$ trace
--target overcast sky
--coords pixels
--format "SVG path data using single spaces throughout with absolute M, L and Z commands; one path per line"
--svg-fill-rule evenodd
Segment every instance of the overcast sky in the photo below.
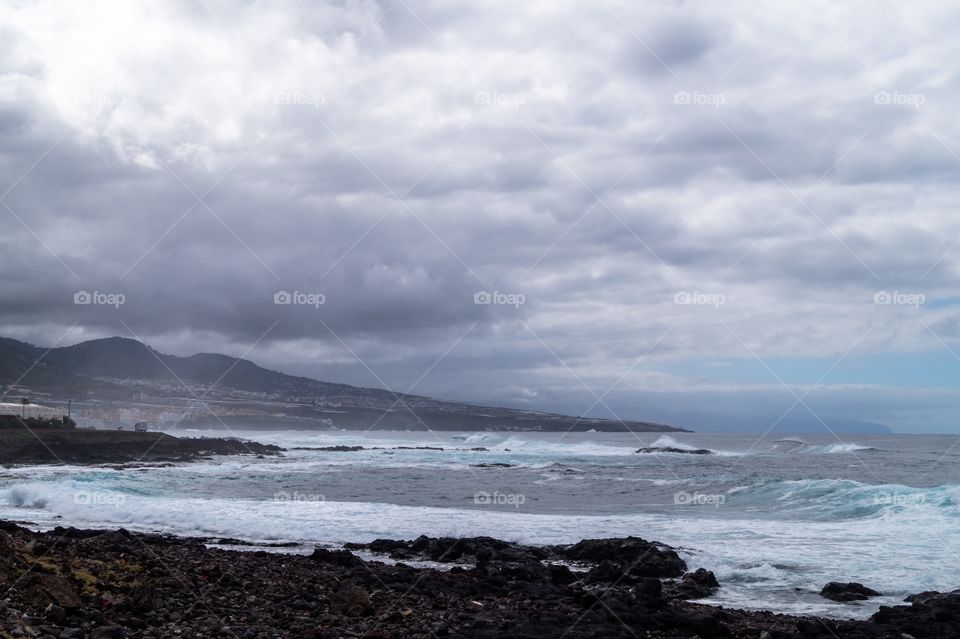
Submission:
M 699 428 L 784 418 L 870 420 L 904 431 L 954 431 L 960 402 L 960 215 L 960 122 L 957 118 L 960 9 L 942 2 L 575 1 L 475 2 L 394 0 L 343 2 L 0 2 L 0 333 L 46 346 L 112 335 L 134 336 L 168 353 L 224 352 L 292 373 L 441 397 L 604 416 L 666 419 Z

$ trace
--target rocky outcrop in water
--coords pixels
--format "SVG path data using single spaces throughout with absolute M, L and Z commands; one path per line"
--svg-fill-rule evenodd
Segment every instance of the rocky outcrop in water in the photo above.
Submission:
M 859 583 L 855 582 L 840 583 L 842 582 L 830 582 L 824 586 L 820 593 L 823 597 L 834 601 L 841 602 L 863 601 L 872 597 L 879 596 L 882 594 Z
M 108 431 L 104 430 L 55 430 L 29 431 L 22 429 L 0 430 L 0 465 L 27 464 L 112 464 L 169 461 L 190 461 L 215 455 L 279 455 L 283 448 L 235 438 L 180 438 L 157 432 Z
M 708 449 L 691 449 L 672 447 L 643 447 L 636 450 L 635 453 L 642 454 L 665 453 L 689 454 L 694 455 L 708 455 L 712 454 L 712 451 Z
M 713 572 L 700 568 L 695 571 L 684 574 L 679 581 L 669 584 L 667 591 L 669 597 L 675 599 L 691 600 L 709 597 L 719 589 L 720 585 Z

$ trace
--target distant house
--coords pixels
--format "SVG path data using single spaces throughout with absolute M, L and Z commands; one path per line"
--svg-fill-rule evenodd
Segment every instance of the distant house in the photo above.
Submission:
M 135 423 L 134 428 L 135 432 L 147 432 L 149 427 L 149 422 L 144 421 L 140 421 Z

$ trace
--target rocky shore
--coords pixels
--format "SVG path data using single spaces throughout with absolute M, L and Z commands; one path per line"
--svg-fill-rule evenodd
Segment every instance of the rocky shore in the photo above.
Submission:
M 9 523 L 0 523 L 0 638 L 33 637 L 70 639 L 235 637 L 241 639 L 288 637 L 324 638 L 507 637 L 594 639 L 611 637 L 784 639 L 851 638 L 915 639 L 960 637 L 960 594 L 925 593 L 912 597 L 909 605 L 883 608 L 868 621 L 840 621 L 723 609 L 686 601 L 713 591 L 718 585 L 711 572 L 690 569 L 673 549 L 637 538 L 588 540 L 567 546 L 529 547 L 488 538 L 454 539 L 381 540 L 344 549 L 316 549 L 311 556 L 211 549 L 209 540 L 70 529 L 36 533 Z M 449 570 L 410 567 L 402 562 L 424 559 L 452 565 Z M 351 549 L 393 558 L 397 563 L 361 560 Z
M 87 430 L 29 429 L 22 427 L 17 429 L 0 429 L 0 465 L 41 464 L 119 464 L 139 462 L 177 462 L 190 461 L 215 455 L 279 455 L 282 448 L 245 440 L 228 438 L 180 438 L 157 432 L 146 432 Z

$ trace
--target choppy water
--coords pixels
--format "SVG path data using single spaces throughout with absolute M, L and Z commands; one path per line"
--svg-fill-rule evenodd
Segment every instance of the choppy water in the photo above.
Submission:
M 28 521 L 39 527 L 70 525 L 230 536 L 255 541 L 292 541 L 333 545 L 382 537 L 411 538 L 420 535 L 488 535 L 529 543 L 562 543 L 592 537 L 636 535 L 681 548 L 690 566 L 714 570 L 724 588 L 710 601 L 726 605 L 851 617 L 867 617 L 881 603 L 898 603 L 904 595 L 925 590 L 950 590 L 960 587 L 956 558 L 960 549 L 960 446 L 956 437 L 934 436 L 768 437 L 694 434 L 510 433 L 305 432 L 245 431 L 245 437 L 290 448 L 358 444 L 366 447 L 439 446 L 447 450 L 290 451 L 281 459 L 230 458 L 174 467 L 129 470 L 52 466 L 0 470 L 0 518 Z M 830 580 L 860 581 L 888 596 L 860 606 L 832 604 L 813 594 Z M 635 454 L 641 446 L 708 448 L 714 455 Z M 177 432 L 181 435 L 223 436 L 223 432 Z M 510 466 L 480 468 L 477 464 L 504 464 Z

